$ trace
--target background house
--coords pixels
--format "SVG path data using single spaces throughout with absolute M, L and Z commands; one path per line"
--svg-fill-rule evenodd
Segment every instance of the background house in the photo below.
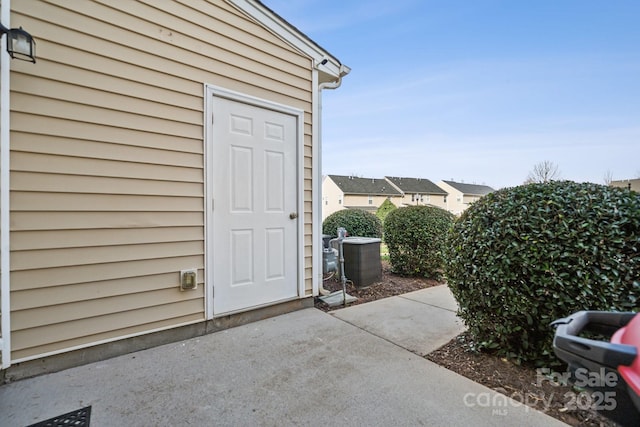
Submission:
M 438 181 L 438 186 L 448 193 L 446 209 L 456 215 L 460 214 L 467 209 L 470 204 L 478 200 L 482 197 L 496 190 L 488 186 L 484 185 L 468 184 L 451 181 Z
M 428 179 L 420 178 L 396 177 L 390 177 L 388 176 L 384 178 L 403 194 L 400 202 L 402 206 L 415 205 L 430 205 L 446 209 L 447 207 L 447 192 Z
M 627 180 L 617 180 L 611 181 L 610 185 L 614 187 L 626 188 L 637 192 L 640 192 L 640 179 L 629 179 Z
M 6 27 L 25 27 L 37 40 L 37 64 L 15 61 L 2 54 L 0 92 L 3 104 L 0 140 L 0 230 L 1 376 L 14 379 L 189 337 L 280 312 L 312 305 L 322 274 L 321 262 L 319 102 L 322 88 L 335 88 L 350 69 L 262 4 L 253 0 L 212 0 L 204 2 L 79 1 L 65 2 L 3 0 L 1 4 Z
M 399 206 L 402 195 L 391 183 L 384 179 L 367 178 L 363 178 L 351 176 L 328 175 L 323 178 L 322 193 L 322 219 L 339 210 L 350 208 L 355 208 L 370 211 L 374 213 L 385 200 L 389 199 L 397 206 Z

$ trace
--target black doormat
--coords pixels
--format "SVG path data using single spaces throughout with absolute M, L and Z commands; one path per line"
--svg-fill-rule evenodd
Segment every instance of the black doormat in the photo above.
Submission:
M 91 405 L 62 415 L 54 417 L 50 419 L 33 424 L 26 427 L 89 427 L 90 423 Z

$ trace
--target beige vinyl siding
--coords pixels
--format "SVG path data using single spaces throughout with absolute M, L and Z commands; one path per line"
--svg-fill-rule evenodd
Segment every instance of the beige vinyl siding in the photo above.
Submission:
M 466 193 L 463 197 L 463 203 L 467 205 L 468 205 L 477 201 L 481 198 L 481 196 L 475 195 L 466 195 Z
M 398 203 L 397 201 L 398 197 L 394 197 L 374 195 L 371 196 L 367 195 L 358 195 L 348 194 L 344 196 L 343 205 L 347 207 L 367 207 L 376 208 L 380 206 L 388 198 L 393 202 Z M 373 202 L 369 205 L 369 200 L 370 196 Z
M 421 194 L 423 200 L 417 203 L 415 199 L 412 200 L 412 197 L 416 195 L 409 193 L 396 200 L 393 197 L 392 200 L 396 206 L 417 205 L 429 205 L 447 209 L 447 203 L 445 203 L 445 196 L 437 194 Z
M 12 62 L 11 87 L 11 253 L 12 360 L 23 360 L 65 349 L 204 320 L 204 282 L 206 262 L 204 255 L 204 84 L 212 84 L 304 110 L 305 283 L 308 294 L 311 290 L 311 187 L 311 142 L 312 124 L 311 61 L 225 1 L 63 1 L 13 0 L 11 22 L 29 29 L 37 41 L 37 64 Z M 179 292 L 179 270 L 197 267 L 200 285 L 196 291 Z
M 344 194 L 342 191 L 330 177 L 326 176 L 323 180 L 322 185 L 322 219 L 323 221 L 330 215 L 337 211 L 345 209 L 344 204 Z

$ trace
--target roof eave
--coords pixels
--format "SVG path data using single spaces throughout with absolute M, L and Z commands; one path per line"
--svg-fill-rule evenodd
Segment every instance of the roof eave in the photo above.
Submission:
M 339 189 L 346 195 L 369 196 L 402 196 L 402 194 L 400 193 L 386 193 L 366 192 L 356 192 L 346 191 L 342 189 Z
M 343 64 L 334 56 L 329 52 L 324 49 L 298 29 L 258 0 L 226 0 L 231 4 L 255 19 L 299 51 L 309 56 L 314 61 L 313 66 L 317 68 L 319 72 L 319 83 L 328 82 L 332 82 L 345 76 L 352 70 L 349 67 Z

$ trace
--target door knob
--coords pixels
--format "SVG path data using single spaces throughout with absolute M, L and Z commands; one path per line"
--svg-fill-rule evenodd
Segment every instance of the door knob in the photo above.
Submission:
M 295 219 L 299 216 L 298 215 L 296 212 L 292 212 L 292 214 L 291 212 L 289 216 L 290 218 L 291 219 Z

